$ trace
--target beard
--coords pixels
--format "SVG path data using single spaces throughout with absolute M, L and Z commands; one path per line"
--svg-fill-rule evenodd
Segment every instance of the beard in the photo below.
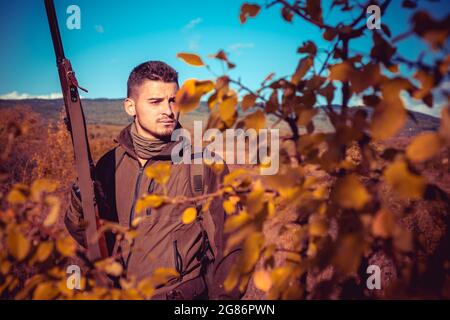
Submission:
M 177 122 L 175 121 L 174 123 L 169 126 L 170 125 L 157 125 L 157 127 L 154 133 L 153 134 L 155 137 L 167 139 L 168 138 L 170 138 L 176 126 Z
M 138 121 L 141 128 L 146 132 L 157 139 L 167 141 L 171 141 L 171 136 L 176 127 L 179 125 L 178 120 L 178 116 L 174 117 L 162 117 L 157 119 L 155 124 L 151 127 L 144 124 Z

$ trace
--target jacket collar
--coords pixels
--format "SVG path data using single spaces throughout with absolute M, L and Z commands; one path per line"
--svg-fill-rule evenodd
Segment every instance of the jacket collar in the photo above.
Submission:
M 125 151 L 129 155 L 136 160 L 139 160 L 134 150 L 134 148 L 131 133 L 131 129 L 132 123 L 131 123 L 121 131 L 115 140 Z M 159 160 L 171 160 L 171 151 L 177 144 L 183 141 L 172 141 L 168 140 L 166 145 L 161 151 L 160 153 L 150 159 Z M 176 129 L 182 128 L 181 124 L 178 122 L 175 128 Z

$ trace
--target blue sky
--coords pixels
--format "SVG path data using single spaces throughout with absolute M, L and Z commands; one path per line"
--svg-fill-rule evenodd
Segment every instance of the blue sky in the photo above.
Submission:
M 256 18 L 250 19 L 243 26 L 239 20 L 239 10 L 243 0 L 196 0 L 188 1 L 174 0 L 118 1 L 56 0 L 55 3 L 66 55 L 71 61 L 81 85 L 89 89 L 89 93 L 82 95 L 87 98 L 120 98 L 126 95 L 126 81 L 129 73 L 134 66 L 146 60 L 163 60 L 178 70 L 182 81 L 188 78 L 206 79 L 213 76 L 203 68 L 188 66 L 176 57 L 176 52 L 192 52 L 200 54 L 218 74 L 222 72 L 221 64 L 205 57 L 223 48 L 237 67 L 229 74 L 234 78 L 239 78 L 251 88 L 256 88 L 266 75 L 274 71 L 278 77 L 290 74 L 295 70 L 299 57 L 296 50 L 303 41 L 314 40 L 320 48 L 329 49 L 330 43 L 322 39 L 318 29 L 296 18 L 290 25 L 281 19 L 279 5 L 261 12 Z M 57 95 L 60 91 L 51 39 L 45 13 L 44 1 L 17 0 L 0 2 L 0 40 L 3 45 L 0 51 L 0 97 L 19 95 L 25 97 Z M 404 30 L 409 12 L 400 8 L 401 0 L 393 0 L 392 9 L 382 18 L 382 22 L 388 25 L 394 35 Z M 415 37 L 403 42 L 398 50 L 407 57 L 415 58 L 422 51 L 429 52 L 429 48 Z M 67 6 L 77 4 L 81 10 L 81 30 L 66 29 Z M 435 17 L 443 17 L 450 12 L 448 1 L 444 0 L 439 3 L 424 3 Z M 366 36 L 355 44 L 354 49 L 367 53 L 371 42 L 370 32 L 366 32 Z M 341 22 L 346 17 L 330 13 L 325 9 L 325 17 Z M 324 8 L 328 8 L 329 1 L 324 1 Z M 355 11 L 349 14 L 356 16 L 360 13 Z M 254 3 L 265 3 L 261 0 L 255 0 Z

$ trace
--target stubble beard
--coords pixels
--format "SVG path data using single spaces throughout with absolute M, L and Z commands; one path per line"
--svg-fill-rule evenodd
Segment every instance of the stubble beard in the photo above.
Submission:
M 161 140 L 169 141 L 171 140 L 171 136 L 178 123 L 178 117 L 174 117 L 173 120 L 174 120 L 173 124 L 169 125 L 164 125 L 163 123 L 157 122 L 155 128 L 156 129 L 151 129 L 142 124 L 141 122 L 137 121 L 142 130 L 149 134 L 155 138 Z

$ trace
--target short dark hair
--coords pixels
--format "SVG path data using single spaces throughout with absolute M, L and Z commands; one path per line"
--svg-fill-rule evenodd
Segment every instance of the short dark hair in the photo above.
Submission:
M 139 86 L 146 80 L 151 80 L 167 82 L 174 82 L 178 84 L 178 74 L 176 70 L 167 64 L 161 61 L 148 61 L 143 63 L 142 63 L 135 67 L 130 74 L 127 83 L 127 97 L 131 97 L 134 93 L 135 88 Z

